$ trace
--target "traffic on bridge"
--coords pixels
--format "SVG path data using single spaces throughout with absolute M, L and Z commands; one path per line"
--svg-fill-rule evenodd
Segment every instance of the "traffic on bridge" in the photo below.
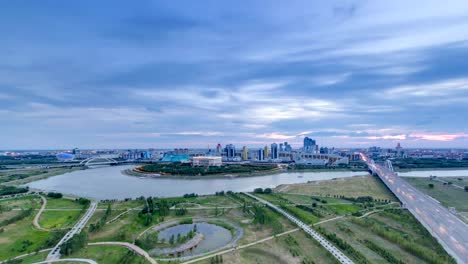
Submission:
M 408 209 L 439 242 L 450 255 L 459 263 L 468 263 L 468 225 L 463 222 L 457 217 L 451 213 L 435 199 L 421 192 L 412 186 L 387 167 L 375 164 L 373 160 L 361 153 L 361 158 L 365 161 L 372 173 L 377 175 L 383 182 L 394 194 L 400 201 L 404 207 Z

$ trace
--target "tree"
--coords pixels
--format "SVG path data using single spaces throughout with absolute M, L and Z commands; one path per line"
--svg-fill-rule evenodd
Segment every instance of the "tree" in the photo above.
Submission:
M 61 246 L 60 251 L 60 253 L 66 255 L 70 255 L 78 251 L 82 248 L 86 246 L 87 242 L 87 235 L 84 231 L 80 233 L 75 235 Z
M 255 188 L 254 191 L 254 193 L 263 193 L 263 189 L 261 188 Z
M 62 193 L 49 192 L 47 195 L 47 197 L 54 198 L 61 198 L 63 197 Z
M 468 191 L 468 186 L 464 186 L 464 189 L 467 193 Z
M 429 182 L 428 187 L 432 189 L 433 187 L 434 189 L 434 184 L 430 183 Z
M 267 194 L 271 194 L 272 193 L 272 189 L 270 188 L 265 188 L 264 193 Z
M 174 243 L 175 238 L 173 234 L 170 238 L 169 242 L 172 246 Z

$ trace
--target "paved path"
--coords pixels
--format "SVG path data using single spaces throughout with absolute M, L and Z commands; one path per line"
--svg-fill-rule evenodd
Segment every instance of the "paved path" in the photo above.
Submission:
M 35 216 L 33 220 L 33 225 L 38 229 L 44 231 L 48 231 L 48 229 L 46 229 L 40 226 L 39 221 L 39 219 L 47 204 L 47 200 L 44 196 L 40 195 L 40 197 L 42 200 L 42 205 L 41 207 Z
M 32 253 L 23 254 L 6 260 L 0 261 L 0 264 L 2 264 L 8 261 L 19 259 L 29 256 L 34 255 L 37 253 L 35 252 L 30 252 Z M 46 252 L 52 250 L 52 248 L 47 248 L 49 249 L 43 249 L 38 251 L 38 253 Z
M 269 202 L 258 197 L 248 193 L 243 193 L 246 195 L 264 204 L 280 213 L 293 222 L 310 235 L 316 240 L 327 250 L 341 263 L 346 264 L 350 264 L 354 262 L 350 259 L 337 248 L 325 239 L 319 234 L 313 230 L 307 225 L 280 208 L 274 205 Z
M 108 224 L 109 224 L 114 222 L 120 218 L 124 215 L 133 210 L 137 210 L 141 209 L 141 206 L 137 206 L 139 207 L 130 208 L 123 212 L 119 214 L 110 220 L 105 223 Z
M 46 264 L 54 262 L 82 262 L 92 264 L 98 264 L 97 262 L 91 259 L 77 258 L 68 258 L 64 259 L 60 259 L 48 260 L 40 262 L 36 262 L 32 264 Z
M 463 222 L 437 201 L 431 197 L 418 190 L 408 183 L 401 177 L 398 176 L 392 171 L 383 166 L 374 163 L 374 161 L 363 154 L 361 154 L 362 159 L 366 162 L 370 170 L 377 175 L 381 180 L 394 194 L 401 202 L 415 217 L 439 242 L 450 255 L 455 258 L 458 263 L 468 263 L 468 225 Z
M 135 245 L 130 243 L 124 242 L 96 242 L 94 243 L 88 243 L 88 246 L 99 245 L 109 245 L 122 246 L 126 247 L 136 253 L 144 257 L 151 263 L 153 264 L 157 264 L 157 261 L 150 256 L 149 255 L 146 251 Z
M 60 248 L 64 243 L 70 239 L 76 234 L 80 233 L 94 213 L 96 209 L 97 205 L 97 201 L 91 201 L 91 202 L 90 206 L 85 214 L 75 225 L 70 231 L 65 234 L 65 235 L 57 244 L 48 255 L 47 258 L 48 261 L 53 260 L 58 260 L 61 256 L 60 252 Z

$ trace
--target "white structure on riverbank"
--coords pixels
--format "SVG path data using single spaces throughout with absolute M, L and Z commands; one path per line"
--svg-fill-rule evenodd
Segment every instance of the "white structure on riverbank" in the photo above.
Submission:
M 198 156 L 192 158 L 192 165 L 195 166 L 221 166 L 222 164 L 222 158 L 219 156 Z

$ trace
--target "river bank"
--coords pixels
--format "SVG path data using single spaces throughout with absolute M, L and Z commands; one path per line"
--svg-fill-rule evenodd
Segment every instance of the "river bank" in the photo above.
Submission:
M 318 172 L 365 172 L 365 169 L 331 168 L 324 168 L 312 169 L 314 168 L 306 169 L 293 169 L 279 168 L 279 167 L 274 169 L 266 171 L 260 171 L 249 173 L 234 173 L 236 174 L 225 173 L 205 175 L 176 175 L 156 173 L 138 171 L 136 168 L 123 170 L 122 173 L 129 176 L 134 176 L 139 177 L 161 179 L 179 179 L 188 180 L 211 179 L 227 179 L 236 178 L 253 177 L 266 176 L 275 174 L 288 173 L 295 173 Z

